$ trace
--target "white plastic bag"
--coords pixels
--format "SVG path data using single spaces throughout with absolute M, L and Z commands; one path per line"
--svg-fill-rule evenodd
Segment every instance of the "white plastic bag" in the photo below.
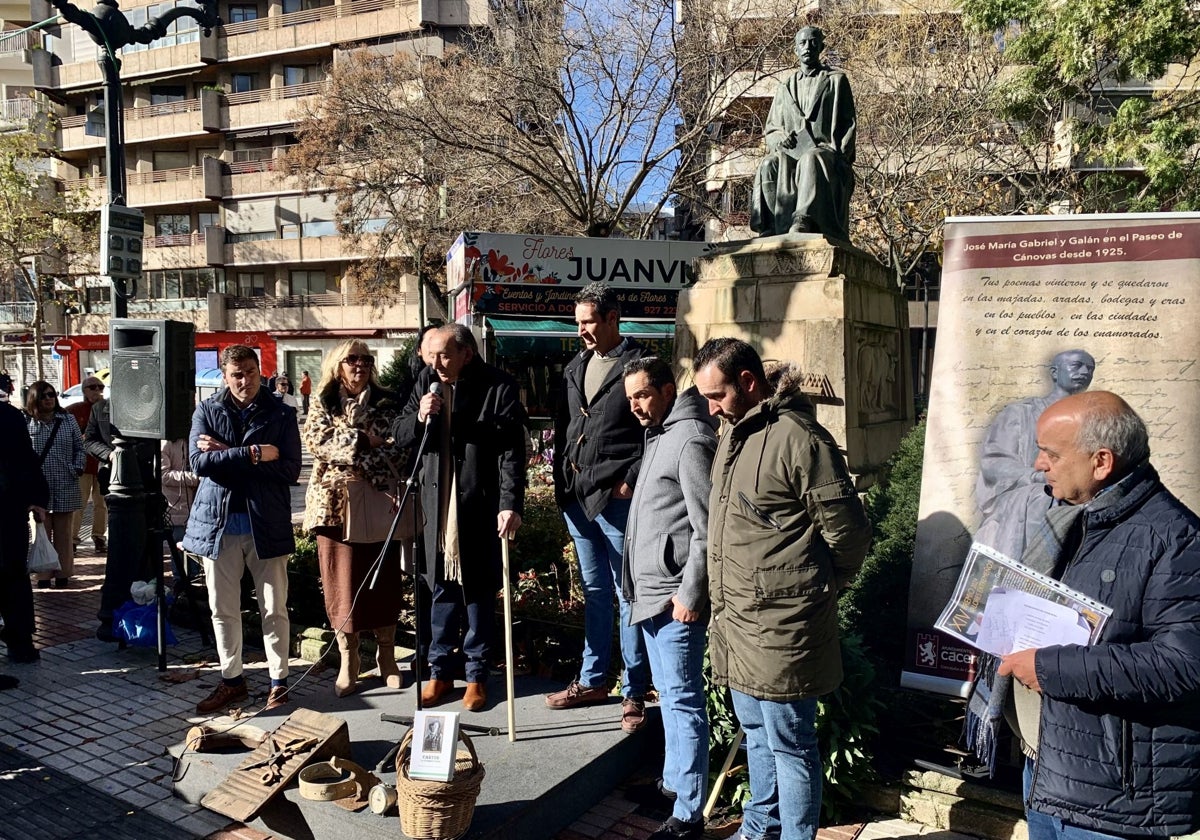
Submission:
M 32 535 L 27 558 L 27 571 L 31 574 L 40 574 L 58 572 L 61 568 L 57 553 L 46 532 L 43 522 L 32 521 L 33 526 Z

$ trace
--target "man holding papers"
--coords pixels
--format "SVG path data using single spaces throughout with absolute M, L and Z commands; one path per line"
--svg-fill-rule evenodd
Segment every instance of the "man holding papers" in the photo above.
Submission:
M 1002 658 L 998 673 L 1040 694 L 1042 700 L 1019 715 L 1020 731 L 1031 755 L 1025 771 L 1025 796 L 1030 839 L 1185 835 L 1200 828 L 1200 547 L 1197 543 L 1200 520 L 1164 487 L 1149 460 L 1148 434 L 1142 419 L 1119 397 L 1106 391 L 1075 394 L 1049 406 L 1038 420 L 1036 469 L 1042 471 L 1054 499 L 1037 547 L 1053 562 L 1052 577 L 1114 610 L 1095 645 L 1066 644 L 1017 651 Z

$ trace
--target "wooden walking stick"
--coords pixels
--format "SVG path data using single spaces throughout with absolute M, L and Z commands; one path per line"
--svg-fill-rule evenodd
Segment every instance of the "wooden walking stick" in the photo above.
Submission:
M 509 538 L 503 536 L 502 543 L 503 590 L 506 669 L 506 685 L 508 698 L 507 719 L 509 742 L 515 742 L 515 687 L 512 612 L 512 598 L 510 574 Z

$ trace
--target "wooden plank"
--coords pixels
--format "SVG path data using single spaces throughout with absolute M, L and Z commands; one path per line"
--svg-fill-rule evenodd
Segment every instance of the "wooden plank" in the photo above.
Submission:
M 269 736 L 267 740 L 253 751 L 216 787 L 204 796 L 200 803 L 207 808 L 241 822 L 249 822 L 274 795 L 292 782 L 305 765 L 334 757 L 351 758 L 350 743 L 347 723 L 338 717 L 305 709 L 297 709 Z M 261 781 L 262 772 L 267 768 L 245 769 L 271 756 L 271 738 L 281 745 L 294 739 L 317 738 L 317 745 L 309 752 L 290 758 L 283 764 L 280 779 L 269 784 Z

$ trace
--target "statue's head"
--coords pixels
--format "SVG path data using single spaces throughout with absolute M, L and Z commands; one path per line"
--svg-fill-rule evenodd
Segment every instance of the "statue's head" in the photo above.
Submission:
M 1062 351 L 1055 356 L 1050 365 L 1051 376 L 1057 388 L 1068 394 L 1079 393 L 1088 389 L 1092 381 L 1096 366 L 1094 358 L 1086 351 L 1079 349 Z
M 819 63 L 821 53 L 824 47 L 824 35 L 822 30 L 815 26 L 806 26 L 799 30 L 795 37 L 795 48 L 796 54 L 802 65 L 809 68 L 816 67 Z

